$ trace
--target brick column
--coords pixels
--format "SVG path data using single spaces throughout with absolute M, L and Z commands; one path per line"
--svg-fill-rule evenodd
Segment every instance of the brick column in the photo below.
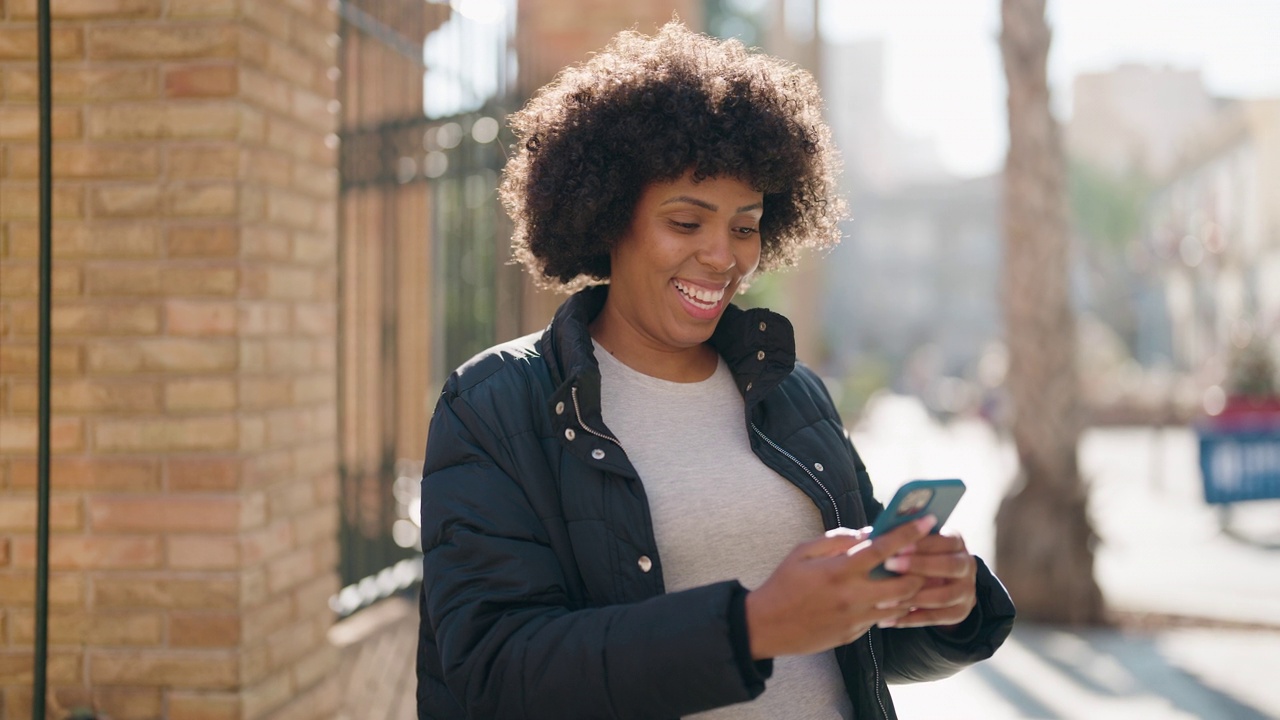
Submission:
M 114 720 L 304 718 L 331 716 L 340 689 L 325 681 L 337 664 L 325 634 L 333 619 L 326 600 L 336 589 L 336 153 L 334 92 L 337 20 L 326 0 L 54 0 L 54 345 L 50 656 L 51 719 L 76 706 L 93 706 Z M 37 90 L 35 0 L 0 1 L 0 424 L 0 718 L 30 717 L 35 559 Z

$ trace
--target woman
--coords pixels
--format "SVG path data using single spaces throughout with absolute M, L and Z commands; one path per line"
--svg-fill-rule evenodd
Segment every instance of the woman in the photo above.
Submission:
M 796 361 L 790 322 L 766 310 L 742 311 L 727 302 L 757 271 L 788 264 L 801 246 L 835 243 L 843 207 L 833 192 L 836 163 L 813 79 L 791 66 L 670 23 L 652 38 L 627 31 L 585 65 L 565 71 L 511 119 L 520 147 L 506 168 L 502 196 L 515 222 L 515 254 L 544 284 L 583 288 L 561 305 L 547 331 L 490 349 L 458 369 L 446 384 L 432 420 L 423 479 L 424 572 L 417 694 L 421 718 L 894 718 L 886 682 L 938 679 L 993 653 L 1012 627 L 1013 607 L 1000 584 L 957 536 L 929 534 L 932 518 L 869 541 L 863 529 L 880 511 L 867 475 L 820 380 Z M 900 577 L 872 580 L 867 573 L 884 560 Z

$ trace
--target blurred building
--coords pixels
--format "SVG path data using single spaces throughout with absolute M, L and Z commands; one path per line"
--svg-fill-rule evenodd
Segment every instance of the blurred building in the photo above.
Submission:
M 1142 255 L 1140 242 L 1148 198 L 1160 179 L 1169 173 L 1196 132 L 1208 125 L 1219 102 L 1209 96 L 1198 71 L 1127 64 L 1108 71 L 1080 74 L 1073 82 L 1071 115 L 1064 128 L 1072 218 L 1074 267 L 1072 281 L 1074 303 L 1091 335 L 1081 346 L 1088 399 L 1094 403 L 1116 398 L 1114 384 L 1132 385 L 1131 377 L 1122 380 L 1118 374 L 1125 363 L 1137 362 L 1146 367 L 1166 367 L 1171 361 L 1169 321 L 1162 282 Z M 1107 390 L 1090 391 L 1092 384 L 1108 379 Z M 1109 335 L 1109 343 L 1098 343 L 1099 335 Z
M 864 193 L 855 196 L 847 241 L 833 251 L 824 265 L 828 291 L 823 323 L 830 347 L 832 375 L 845 376 L 864 360 L 877 357 L 895 369 L 891 376 L 898 388 L 926 394 L 932 382 L 943 376 L 971 377 L 985 348 L 1001 334 L 1000 286 L 999 175 L 908 187 L 889 194 Z
M 1180 368 L 1200 373 L 1203 382 L 1222 382 L 1234 353 L 1256 336 L 1268 340 L 1274 357 L 1280 357 L 1280 99 L 1234 102 L 1215 114 L 1211 123 L 1192 138 L 1188 148 L 1150 204 L 1147 243 L 1160 268 L 1172 322 L 1175 358 Z
M 911 137 L 892 124 L 887 114 L 884 92 L 885 73 L 884 44 L 881 39 L 851 42 L 823 44 L 822 53 L 823 90 L 829 122 L 845 163 L 844 185 L 847 193 L 856 194 L 862 192 L 887 193 L 905 185 L 943 182 L 949 177 L 942 165 L 934 144 L 926 139 Z
M 591 53 L 604 47 L 615 34 L 623 30 L 632 29 L 648 34 L 676 17 L 691 28 L 700 29 L 705 28 L 706 4 L 705 0 L 661 0 L 637 3 L 610 2 L 605 0 L 520 0 L 519 5 L 519 52 L 521 96 L 527 97 L 551 79 L 563 67 L 585 61 Z
M 1156 178 L 1165 176 L 1177 163 L 1191 135 L 1208 123 L 1216 110 L 1217 103 L 1208 95 L 1198 71 L 1128 64 L 1110 71 L 1080 74 L 1073 82 L 1071 116 L 1064 133 L 1067 153 L 1072 158 L 1115 176 L 1137 173 Z
M 998 175 L 961 181 L 945 173 L 932 142 L 905 134 L 888 119 L 884 95 L 884 48 L 878 40 L 824 46 L 824 92 L 833 133 L 844 158 L 844 188 L 851 201 L 852 215 L 844 242 L 823 261 L 825 294 L 821 311 L 827 355 L 824 371 L 837 379 L 861 374 L 865 365 L 886 367 L 884 381 L 927 397 L 943 376 L 971 376 L 981 354 L 1002 332 L 999 301 L 1000 268 L 999 201 L 1001 189 Z

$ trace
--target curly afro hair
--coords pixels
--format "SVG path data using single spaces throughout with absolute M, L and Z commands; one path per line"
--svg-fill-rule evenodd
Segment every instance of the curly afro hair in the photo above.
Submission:
M 721 40 L 693 32 L 672 20 L 652 38 L 630 30 L 618 34 L 605 49 L 583 64 L 564 70 L 509 119 L 518 143 L 504 171 L 500 197 L 514 222 L 513 252 L 541 285 L 564 291 L 610 277 L 610 252 L 628 229 L 641 192 L 651 183 L 673 180 L 692 170 L 695 181 L 717 176 L 735 177 L 763 193 L 761 271 L 792 265 L 801 247 L 828 247 L 838 242 L 846 205 L 835 190 L 839 161 L 823 118 L 819 89 L 809 73 L 773 57 L 749 51 L 737 40 Z

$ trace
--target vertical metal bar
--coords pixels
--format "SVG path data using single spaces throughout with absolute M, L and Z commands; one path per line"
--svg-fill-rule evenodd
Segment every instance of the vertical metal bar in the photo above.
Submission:
M 37 4 L 39 123 L 39 250 L 38 364 L 37 526 L 34 665 L 32 707 L 32 720 L 42 720 L 45 716 L 46 698 L 48 586 L 50 463 L 51 310 L 52 229 L 51 42 L 50 0 L 39 0 Z
M 350 410 L 346 401 L 349 384 L 349 365 L 348 350 L 350 329 L 346 318 L 351 269 L 348 264 L 347 249 L 356 240 L 348 234 L 347 219 L 347 205 L 352 195 L 345 172 L 349 166 L 345 159 L 350 151 L 345 145 L 350 134 L 349 127 L 357 124 L 354 120 L 348 124 L 347 117 L 354 117 L 348 96 L 348 87 L 359 87 L 356 83 L 348 86 L 348 74 L 354 72 L 356 63 L 352 61 L 348 21 L 340 13 L 337 31 L 338 44 L 336 61 L 339 72 L 334 94 L 340 104 L 335 131 L 339 137 L 339 187 L 336 211 L 337 238 L 336 287 L 336 399 L 335 406 L 341 440 L 338 446 L 339 502 L 339 540 L 342 550 L 339 554 L 339 573 L 343 587 L 350 582 L 352 557 L 348 550 L 353 542 L 349 533 L 348 510 L 351 482 L 351 460 L 348 456 L 348 428 Z

